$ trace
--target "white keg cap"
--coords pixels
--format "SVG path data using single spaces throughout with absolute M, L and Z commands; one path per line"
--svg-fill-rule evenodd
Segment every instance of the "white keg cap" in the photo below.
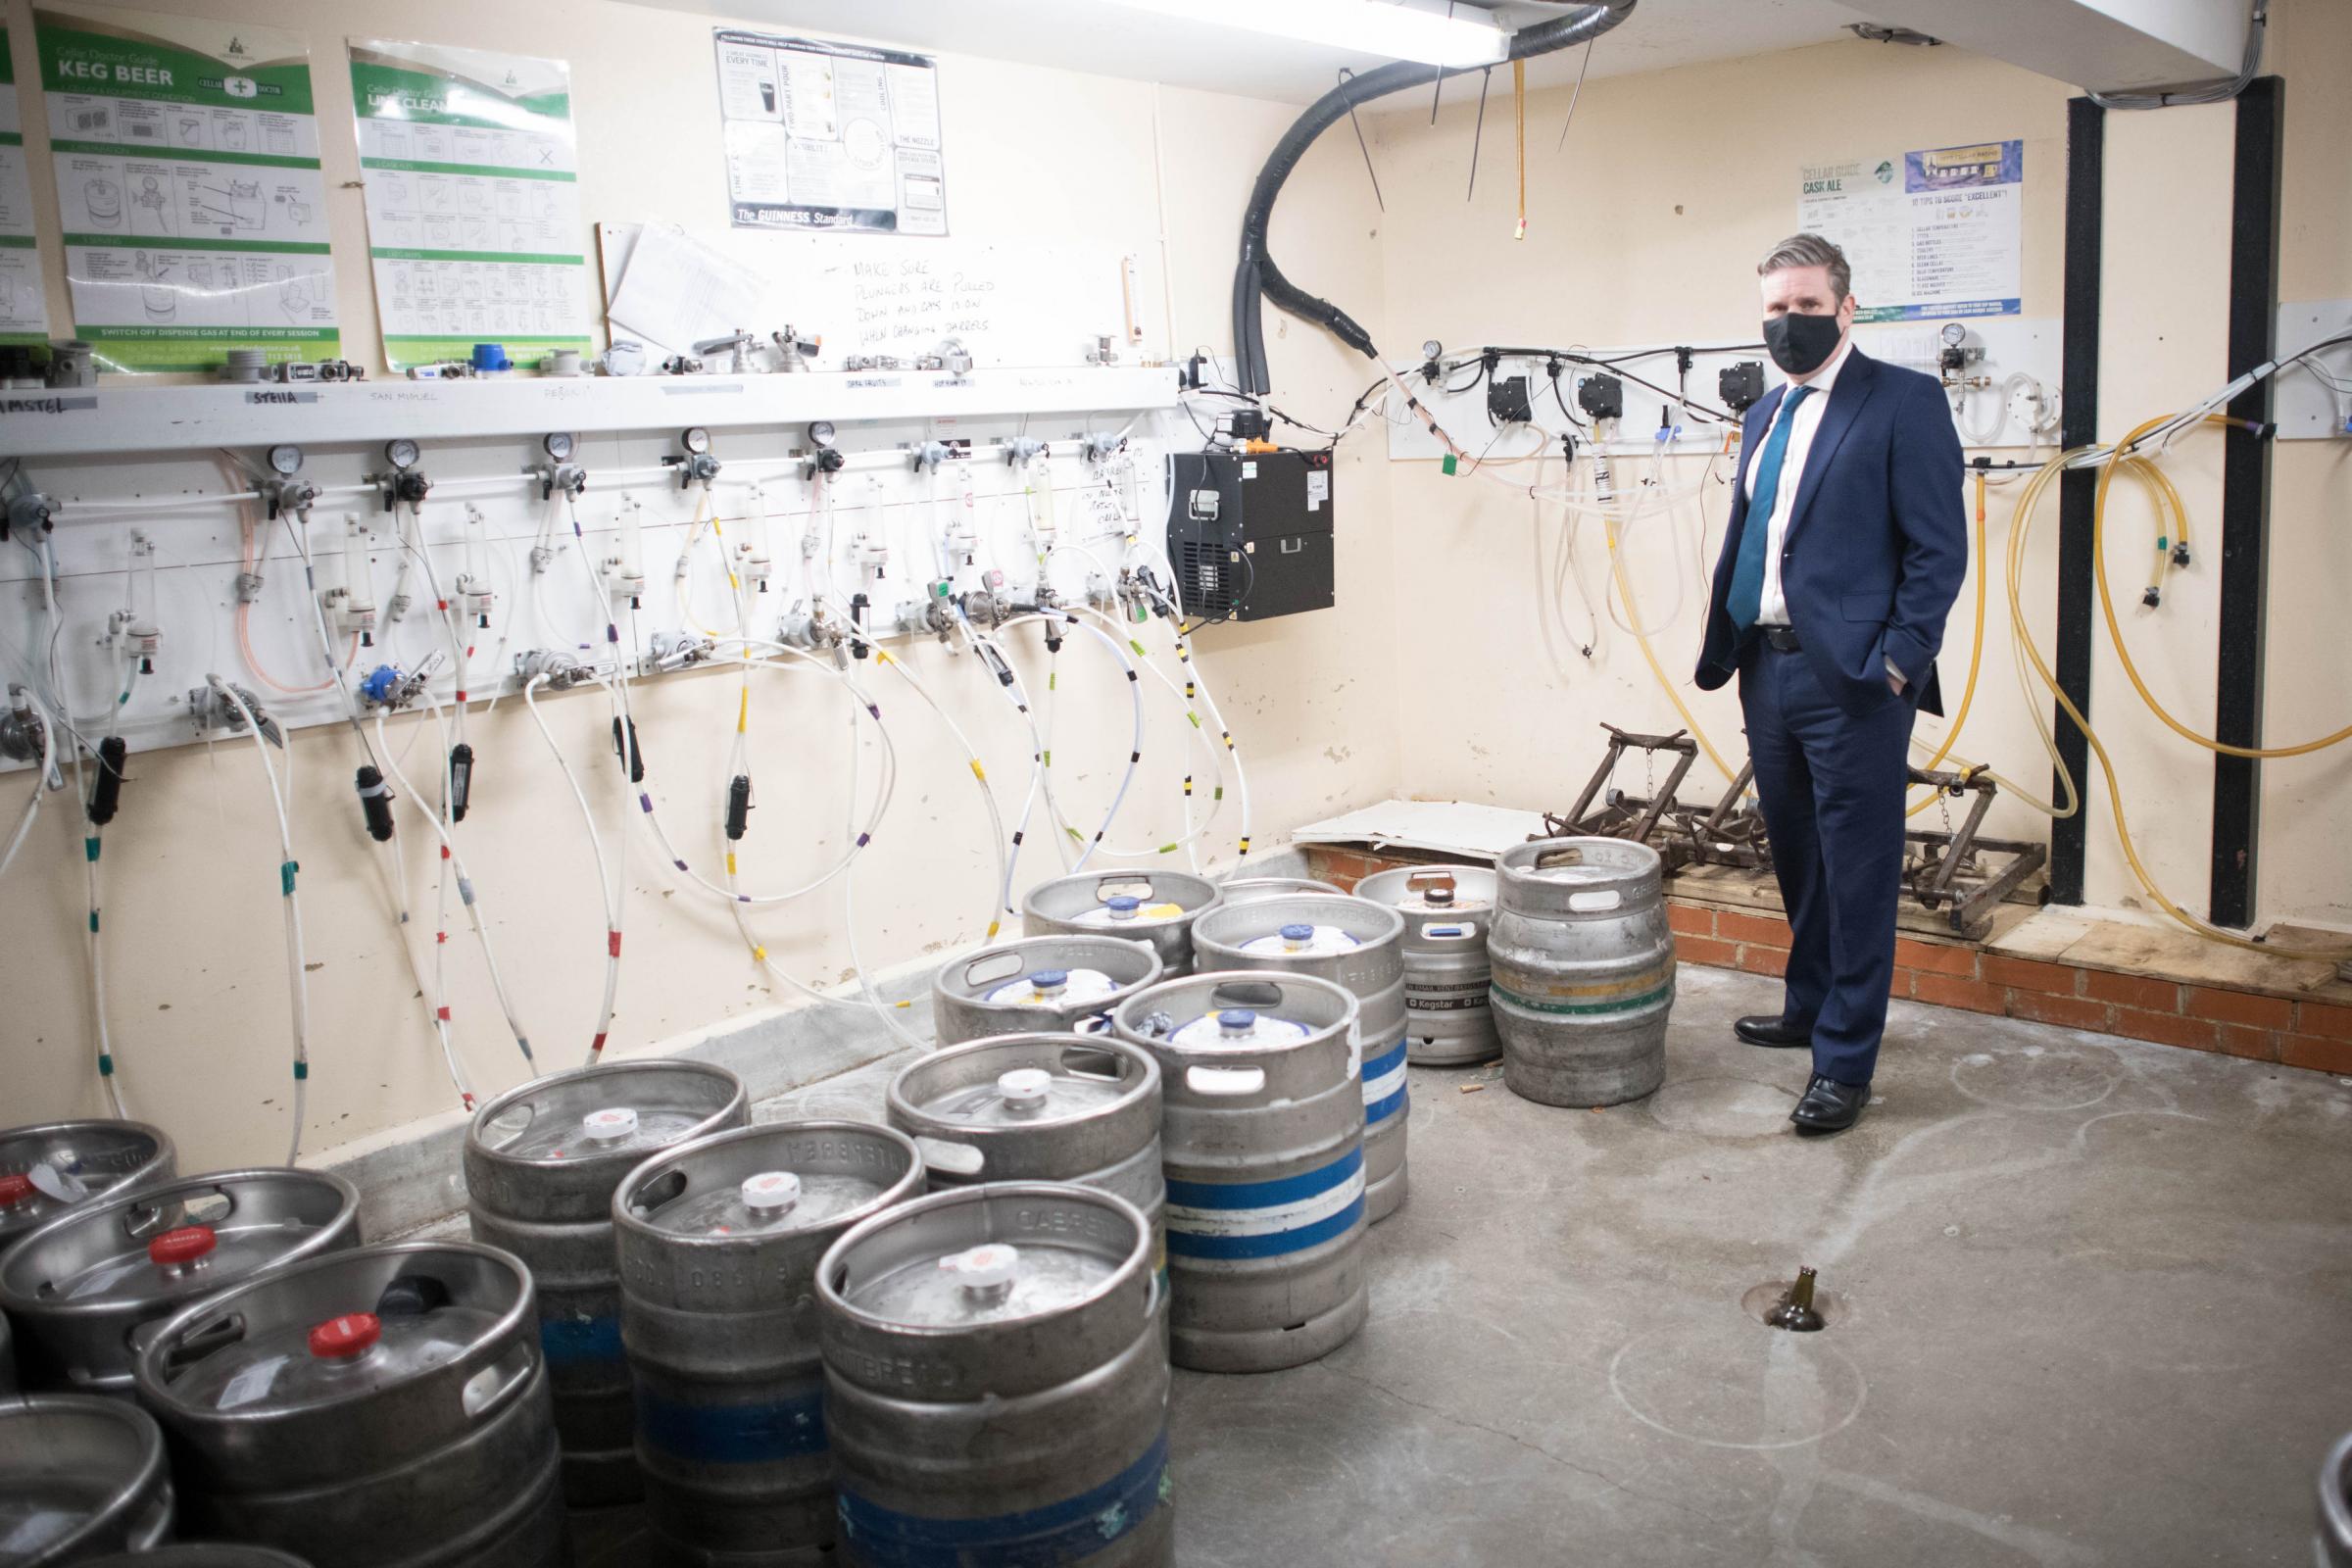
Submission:
M 606 1144 L 621 1141 L 634 1135 L 638 1126 L 638 1116 L 635 1110 L 627 1107 L 608 1107 L 591 1112 L 582 1119 L 582 1134 L 592 1143 Z
M 1033 1110 L 1041 1106 L 1052 1086 L 1052 1074 L 1043 1069 L 1027 1067 L 1008 1070 L 998 1077 L 996 1087 L 1009 1108 L 1022 1111 Z
M 1017 1272 L 1019 1256 L 1016 1248 L 1001 1243 L 991 1243 L 940 1258 L 938 1266 L 942 1271 L 956 1275 L 965 1292 L 976 1296 L 1002 1293 L 1009 1288 Z
M 57 1201 L 77 1202 L 89 1195 L 89 1188 L 71 1174 L 61 1171 L 46 1160 L 33 1165 L 26 1174 L 33 1187 L 43 1195 Z
M 771 1215 L 791 1209 L 801 1199 L 802 1183 L 796 1174 L 784 1171 L 763 1171 L 746 1178 L 741 1184 L 741 1196 L 745 1206 L 757 1214 Z

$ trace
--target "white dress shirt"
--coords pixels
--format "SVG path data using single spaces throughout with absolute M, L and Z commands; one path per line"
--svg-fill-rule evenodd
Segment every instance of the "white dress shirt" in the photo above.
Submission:
M 1806 384 L 1812 392 L 1789 414 L 1786 394 L 1774 423 L 1785 418 L 1792 421 L 1768 527 L 1764 577 L 1759 600 L 1758 625 L 1789 625 L 1780 571 L 1786 534 L 1797 501 L 1805 465 L 1836 380 L 1853 348 L 1850 333 L 1825 367 Z M 1770 439 L 1771 425 L 1747 462 L 1744 476 L 1745 494 L 1752 500 L 1759 464 Z

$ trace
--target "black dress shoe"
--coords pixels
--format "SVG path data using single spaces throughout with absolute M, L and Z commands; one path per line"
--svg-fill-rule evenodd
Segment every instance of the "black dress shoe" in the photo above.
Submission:
M 1816 1074 L 1791 1113 L 1791 1119 L 1801 1132 L 1834 1132 L 1852 1127 L 1870 1099 L 1870 1086 L 1849 1086 Z
M 1812 1032 L 1811 1025 L 1794 1025 L 1776 1015 L 1751 1015 L 1737 1019 L 1734 1026 L 1736 1035 L 1742 1041 L 1755 1046 L 1770 1048 L 1789 1048 L 1809 1046 Z

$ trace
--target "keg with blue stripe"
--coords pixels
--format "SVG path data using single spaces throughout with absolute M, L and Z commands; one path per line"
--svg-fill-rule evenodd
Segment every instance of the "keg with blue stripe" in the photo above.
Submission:
M 572 1507 L 633 1502 L 641 1494 L 629 1379 L 620 1333 L 620 1296 L 612 1227 L 612 1195 L 627 1172 L 663 1149 L 750 1122 L 748 1094 L 736 1075 L 715 1065 L 674 1059 L 610 1063 L 549 1075 L 493 1099 L 477 1110 L 462 1155 L 472 1238 L 514 1253 L 528 1265 L 536 1282 L 536 1303 L 564 1455 L 564 1490 Z
M 86 1119 L 0 1129 L 0 1254 L 28 1231 L 107 1193 L 124 1193 L 171 1178 L 175 1172 L 175 1149 L 168 1135 L 145 1123 L 108 1119 Z
M 170 1541 L 173 1530 L 174 1498 L 164 1437 L 155 1420 L 126 1400 L 80 1395 L 37 1395 L 0 1400 L 0 1562 L 18 1568 L 85 1563 L 113 1552 L 143 1552 Z
M 1163 977 L 1162 963 L 1151 947 L 1112 936 L 1031 936 L 948 960 L 936 973 L 932 990 L 935 1037 L 942 1046 L 1015 1033 L 1098 1033 L 1115 1003 Z
M 838 1240 L 818 1268 L 818 1316 L 826 1378 L 825 1413 L 839 1495 L 840 1554 L 852 1568 L 1171 1568 L 1175 1526 L 1168 1464 L 1167 1298 L 1152 1266 L 1150 1226 L 1141 1212 L 1118 1196 L 1072 1184 L 990 1183 L 933 1194 L 868 1219 Z
M 1408 1059 L 1416 1065 L 1456 1066 L 1490 1061 L 1502 1054 L 1492 1013 L 1488 936 L 1496 899 L 1496 874 L 1492 868 L 1463 866 L 1420 867 L 1403 865 L 1366 877 L 1357 884 L 1356 897 L 1396 909 L 1404 920 L 1403 952 Z
M 1154 1268 L 1164 1267 L 1161 1072 L 1150 1052 L 1114 1039 L 1039 1033 L 980 1040 L 935 1052 L 903 1067 L 887 1089 L 888 1121 L 917 1142 L 931 1191 L 1007 1180 L 1066 1182 L 1113 1193 L 1138 1206 L 1152 1228 Z
M 1191 931 L 1198 917 L 1220 902 L 1217 885 L 1200 876 L 1170 870 L 1085 872 L 1042 882 L 1029 890 L 1022 903 L 1024 935 L 1031 937 L 1054 935 L 1111 936 L 1151 946 L 1162 964 L 1165 978 L 1189 973 L 1193 966 Z
M 631 1171 L 613 1197 L 612 1223 L 622 1289 L 622 1337 L 634 1382 L 637 1454 L 644 1477 L 647 1518 L 665 1562 L 721 1568 L 782 1568 L 818 1563 L 835 1539 L 833 1490 L 821 1409 L 822 1379 L 813 1303 L 816 1266 L 832 1242 L 859 1221 L 923 1192 L 923 1162 L 909 1139 L 888 1128 L 843 1121 L 769 1123 L 711 1135 L 660 1155 Z
M 1494 1017 L 1503 1050 L 1505 1086 L 1522 1097 L 1543 1103 L 1581 1107 L 1619 1103 L 1654 1093 L 1664 1079 L 1666 1039 L 1676 984 L 1675 947 L 1662 895 L 1662 859 L 1642 844 L 1608 838 L 1584 837 L 1539 840 L 1511 849 L 1498 861 L 1499 893 L 1489 941 Z
M 1377 1223 L 1400 1206 L 1407 1195 L 1408 1014 L 1402 916 L 1360 898 L 1326 895 L 1269 899 L 1221 907 L 1195 924 L 1197 961 L 1207 969 L 1263 969 L 1310 975 L 1340 984 L 1358 999 L 1362 1094 L 1365 1121 L 1363 1152 L 1368 1221 Z
M 1122 1004 L 1112 1016 L 1117 1037 L 1152 1051 L 1161 1064 L 1172 1357 L 1179 1366 L 1213 1372 L 1267 1371 L 1314 1360 L 1351 1338 L 1365 1319 L 1363 1109 L 1356 1060 L 1358 1003 L 1347 989 L 1327 980 L 1276 971 L 1222 971 L 1162 983 Z
M 326 1568 L 557 1568 L 567 1560 L 558 1446 L 529 1271 L 512 1253 L 462 1242 L 369 1246 L 309 1259 L 201 1298 L 156 1328 L 133 1370 L 140 1403 L 164 1426 L 187 1536 L 274 1546 Z
M 0 1260 L 0 1306 L 20 1331 L 19 1373 L 27 1389 L 131 1396 L 133 1358 L 139 1332 L 200 1297 L 302 1258 L 360 1246 L 359 1194 L 351 1182 L 329 1172 L 267 1167 L 182 1178 L 86 1201 L 21 1239 Z

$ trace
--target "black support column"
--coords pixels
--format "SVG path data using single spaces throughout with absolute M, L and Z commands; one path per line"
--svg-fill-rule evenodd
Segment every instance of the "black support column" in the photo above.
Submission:
M 2085 96 L 2069 100 L 2064 253 L 2062 366 L 2062 448 L 2072 449 L 2097 440 L 2103 218 L 2103 143 L 2105 111 Z M 2096 472 L 2072 469 L 2061 476 L 2054 673 L 2059 686 L 2085 715 L 2089 716 L 2093 613 L 2093 512 Z M 2085 808 L 2052 823 L 2049 873 L 2050 897 L 2058 905 L 2082 903 L 2088 811 Z M 2054 732 L 2062 763 L 2081 795 L 2088 795 L 2088 748 L 2082 733 L 2060 709 L 2054 715 Z M 2054 783 L 2053 801 L 2063 801 L 2063 787 Z
M 2272 444 L 2269 436 L 2230 426 L 2225 434 L 2215 737 L 2226 744 L 2252 747 L 2262 745 Z M 2277 75 L 2252 80 L 2236 100 L 2228 352 L 2231 379 L 2267 362 L 2275 354 L 2284 84 Z M 2209 917 L 2217 925 L 2243 927 L 2253 919 L 2259 864 L 2261 763 L 2254 759 L 2215 757 Z M 2272 417 L 2272 384 L 2267 379 L 2230 404 L 2230 415 L 2268 425 Z

